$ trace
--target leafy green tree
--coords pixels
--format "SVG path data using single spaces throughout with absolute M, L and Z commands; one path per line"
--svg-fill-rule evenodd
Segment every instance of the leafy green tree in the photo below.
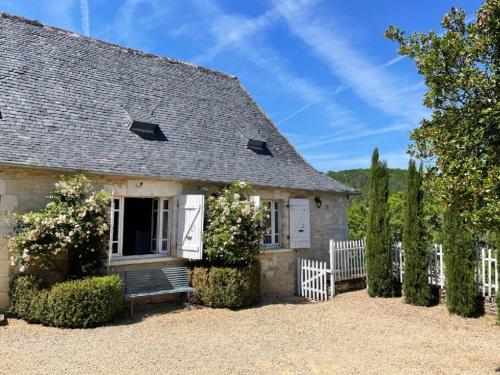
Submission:
M 368 292 L 371 297 L 389 297 L 394 296 L 394 277 L 392 271 L 391 246 L 390 237 L 388 203 L 388 173 L 386 163 L 379 161 L 379 154 L 376 148 L 373 153 L 370 177 L 369 206 L 367 229 L 366 256 Z
M 388 205 L 390 217 L 390 231 L 391 243 L 394 244 L 402 241 L 403 237 L 404 217 L 405 205 L 406 207 L 405 192 L 396 192 L 398 193 L 391 194 L 388 199 Z
M 367 218 L 368 214 L 368 210 L 367 206 L 365 202 L 361 202 L 350 205 L 348 209 L 348 217 L 349 225 L 348 223 L 349 233 L 349 239 L 353 240 L 357 240 L 364 239 L 366 236 Z
M 424 196 L 422 188 L 422 178 L 423 170 L 422 163 L 418 172 L 414 160 L 410 160 L 409 164 L 407 181 L 406 202 L 404 213 L 403 247 L 405 256 L 404 259 L 404 271 L 403 290 L 406 303 L 421 306 L 428 306 L 431 302 L 431 292 L 428 277 L 429 261 L 428 244 L 426 240 L 425 227 L 423 208 L 423 200 Z
M 443 247 L 445 268 L 445 279 L 446 301 L 449 312 L 466 317 L 474 316 L 477 312 L 477 293 L 475 279 L 475 250 L 472 235 L 465 225 L 465 220 L 458 210 L 454 207 L 450 207 L 445 213 L 443 223 L 444 231 L 443 235 L 444 239 Z
M 442 233 L 443 209 L 436 201 L 434 197 L 430 194 L 426 194 L 424 191 L 424 201 L 423 210 L 425 230 L 428 242 L 434 244 L 443 244 Z
M 411 135 L 414 144 L 412 151 L 419 158 L 430 158 L 433 162 L 427 176 L 427 181 L 432 193 L 444 207 L 458 206 L 468 227 L 495 230 L 500 226 L 500 69 L 499 41 L 500 37 L 500 2 L 496 0 L 486 0 L 478 12 L 474 21 L 467 23 L 464 11 L 452 8 L 441 22 L 444 32 L 414 33 L 408 36 L 397 27 L 391 26 L 386 30 L 385 36 L 399 44 L 399 53 L 414 60 L 420 74 L 424 76 L 428 90 L 424 97 L 424 104 L 433 111 Z

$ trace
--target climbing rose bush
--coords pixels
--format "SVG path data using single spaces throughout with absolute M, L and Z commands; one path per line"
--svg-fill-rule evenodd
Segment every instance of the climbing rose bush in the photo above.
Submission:
M 226 266 L 232 266 L 247 265 L 255 262 L 261 248 L 261 241 L 264 231 L 262 224 L 262 212 L 250 199 L 251 185 L 243 181 L 234 181 L 229 187 L 225 188 L 218 195 L 208 197 L 205 217 L 206 225 L 204 233 L 204 247 L 207 260 L 211 263 Z
M 18 266 L 21 272 L 26 272 L 34 266 L 64 272 L 57 260 L 61 258 L 58 254 L 67 253 L 69 261 L 69 278 L 81 278 L 99 273 L 103 265 L 103 247 L 108 229 L 108 216 L 110 201 L 110 194 L 104 191 L 95 191 L 87 177 L 82 174 L 78 174 L 73 176 L 66 178 L 55 184 L 55 189 L 49 197 L 46 207 L 39 211 L 20 214 L 14 216 L 14 234 L 9 238 L 8 246 L 10 251 L 12 264 Z

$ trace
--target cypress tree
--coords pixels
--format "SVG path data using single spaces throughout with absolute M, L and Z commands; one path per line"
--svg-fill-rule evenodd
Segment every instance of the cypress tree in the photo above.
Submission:
M 453 313 L 466 317 L 470 317 L 477 314 L 477 294 L 475 278 L 475 264 L 476 260 L 474 244 L 472 235 L 467 229 L 463 218 L 458 210 L 454 207 L 449 207 L 444 214 L 443 226 L 444 230 L 443 237 L 443 245 L 445 268 L 445 280 L 446 302 L 449 312 Z
M 425 235 L 423 212 L 422 167 L 422 163 L 418 172 L 417 171 L 415 161 L 410 160 L 408 169 L 406 193 L 406 205 L 404 215 L 403 240 L 404 258 L 404 272 L 403 289 L 405 302 L 409 304 L 421 306 L 428 306 L 431 302 L 431 291 L 428 279 L 429 258 L 428 247 Z
M 371 297 L 389 297 L 394 296 L 394 277 L 392 271 L 392 265 L 390 235 L 388 202 L 388 181 L 389 177 L 386 163 L 379 161 L 379 154 L 376 148 L 373 153 L 370 175 L 369 202 L 369 208 L 367 228 L 366 257 L 368 292 Z

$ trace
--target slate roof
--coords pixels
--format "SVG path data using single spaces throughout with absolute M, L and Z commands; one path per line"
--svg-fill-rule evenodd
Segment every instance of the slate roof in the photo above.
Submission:
M 301 157 L 253 100 L 235 77 L 190 64 L 121 47 L 7 14 L 0 14 L 0 164 L 22 165 L 73 170 L 81 169 L 105 174 L 230 183 L 234 179 L 246 180 L 257 186 L 353 193 L 351 189 L 318 172 Z M 127 128 L 133 120 L 158 124 L 166 139 L 160 141 L 141 138 Z M 246 147 L 249 138 L 266 141 L 272 155 L 258 154 Z

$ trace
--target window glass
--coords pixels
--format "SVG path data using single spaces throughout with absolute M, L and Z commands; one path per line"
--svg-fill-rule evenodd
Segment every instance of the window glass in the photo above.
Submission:
M 263 239 L 264 247 L 279 247 L 279 222 L 280 218 L 279 207 L 279 201 L 264 201 L 263 203 L 264 213 L 263 224 L 265 228 Z
M 119 227 L 119 211 L 114 211 L 113 214 L 113 232 L 112 241 L 118 241 Z
M 119 199 L 113 199 L 111 216 L 112 228 L 110 236 L 110 249 L 111 253 L 117 256 L 134 256 L 156 254 L 160 253 L 164 254 L 169 251 L 169 202 L 167 199 L 139 197 L 127 197 Z

